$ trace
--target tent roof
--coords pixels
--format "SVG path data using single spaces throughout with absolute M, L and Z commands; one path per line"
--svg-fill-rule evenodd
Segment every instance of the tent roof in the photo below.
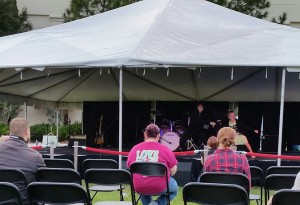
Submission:
M 156 66 L 160 65 L 169 66 L 247 66 L 300 66 L 299 50 L 300 46 L 300 30 L 254 18 L 222 7 L 203 0 L 191 0 L 187 1 L 179 0 L 145 0 L 121 8 L 72 22 L 16 35 L 0 38 L 0 68 L 17 67 L 66 66 L 110 66 L 114 67 L 123 65 L 130 66 Z
M 123 80 L 123 94 L 124 100 L 150 100 L 175 101 L 198 100 L 221 101 L 280 101 L 280 82 L 281 76 L 278 67 L 283 66 L 295 67 L 300 65 L 300 30 L 254 18 L 202 0 L 145 0 L 137 3 L 87 18 L 47 28 L 0 38 L 0 77 L 0 89 L 1 97 L 25 100 L 36 99 L 55 102 L 111 101 L 118 100 L 119 78 L 119 68 L 124 65 Z M 300 101 L 300 97 L 297 92 L 300 82 L 298 75 L 294 73 L 288 73 L 287 78 L 286 101 Z M 8 69 L 9 68 L 23 68 L 22 70 Z M 28 68 L 41 69 L 42 71 L 33 70 Z

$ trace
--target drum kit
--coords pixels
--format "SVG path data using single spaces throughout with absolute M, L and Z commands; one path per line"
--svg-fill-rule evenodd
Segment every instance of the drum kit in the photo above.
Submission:
M 165 119 L 163 119 L 160 128 L 160 143 L 166 146 L 173 151 L 179 150 L 180 148 L 179 144 L 180 142 L 180 138 L 182 135 L 184 131 L 184 127 L 182 121 L 180 120 L 172 121 Z

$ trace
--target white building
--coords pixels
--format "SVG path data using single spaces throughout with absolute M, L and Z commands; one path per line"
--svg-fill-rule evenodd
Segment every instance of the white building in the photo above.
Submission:
M 38 29 L 55 25 L 63 23 L 64 20 L 63 15 L 66 9 L 69 7 L 71 0 L 17 0 L 17 5 L 19 10 L 21 10 L 25 7 L 27 8 L 29 21 L 33 24 L 33 29 Z M 287 19 L 285 23 L 287 25 L 300 28 L 300 0 L 270 0 L 271 6 L 269 10 L 269 14 L 267 20 L 271 20 L 273 17 L 277 18 L 285 12 L 287 13 Z M 48 123 L 48 118 L 44 111 L 38 110 L 28 106 L 27 111 L 27 116 L 31 124 L 41 123 L 43 122 Z M 68 115 L 72 122 L 77 121 L 81 122 L 82 116 L 82 110 L 73 109 L 68 111 Z M 19 116 L 25 116 L 24 107 L 22 112 L 20 112 Z

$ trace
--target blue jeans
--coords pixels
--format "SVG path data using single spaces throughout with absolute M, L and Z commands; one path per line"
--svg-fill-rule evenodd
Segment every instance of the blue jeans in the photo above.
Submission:
M 173 200 L 177 194 L 178 190 L 178 186 L 176 180 L 174 178 L 170 177 L 169 185 L 170 199 L 171 200 Z M 159 204 L 157 205 L 165 205 L 167 204 L 166 195 L 163 193 L 167 193 L 167 189 L 161 193 L 155 201 Z M 152 200 L 152 196 L 150 195 L 141 195 L 141 198 L 140 198 L 143 205 L 148 205 Z

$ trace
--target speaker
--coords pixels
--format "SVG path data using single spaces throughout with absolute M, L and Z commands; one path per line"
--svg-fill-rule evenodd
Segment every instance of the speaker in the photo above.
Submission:
M 71 135 L 68 145 L 68 147 L 72 147 L 73 146 L 75 141 L 77 141 L 79 146 L 86 146 L 86 135 L 73 135 L 72 137 Z

